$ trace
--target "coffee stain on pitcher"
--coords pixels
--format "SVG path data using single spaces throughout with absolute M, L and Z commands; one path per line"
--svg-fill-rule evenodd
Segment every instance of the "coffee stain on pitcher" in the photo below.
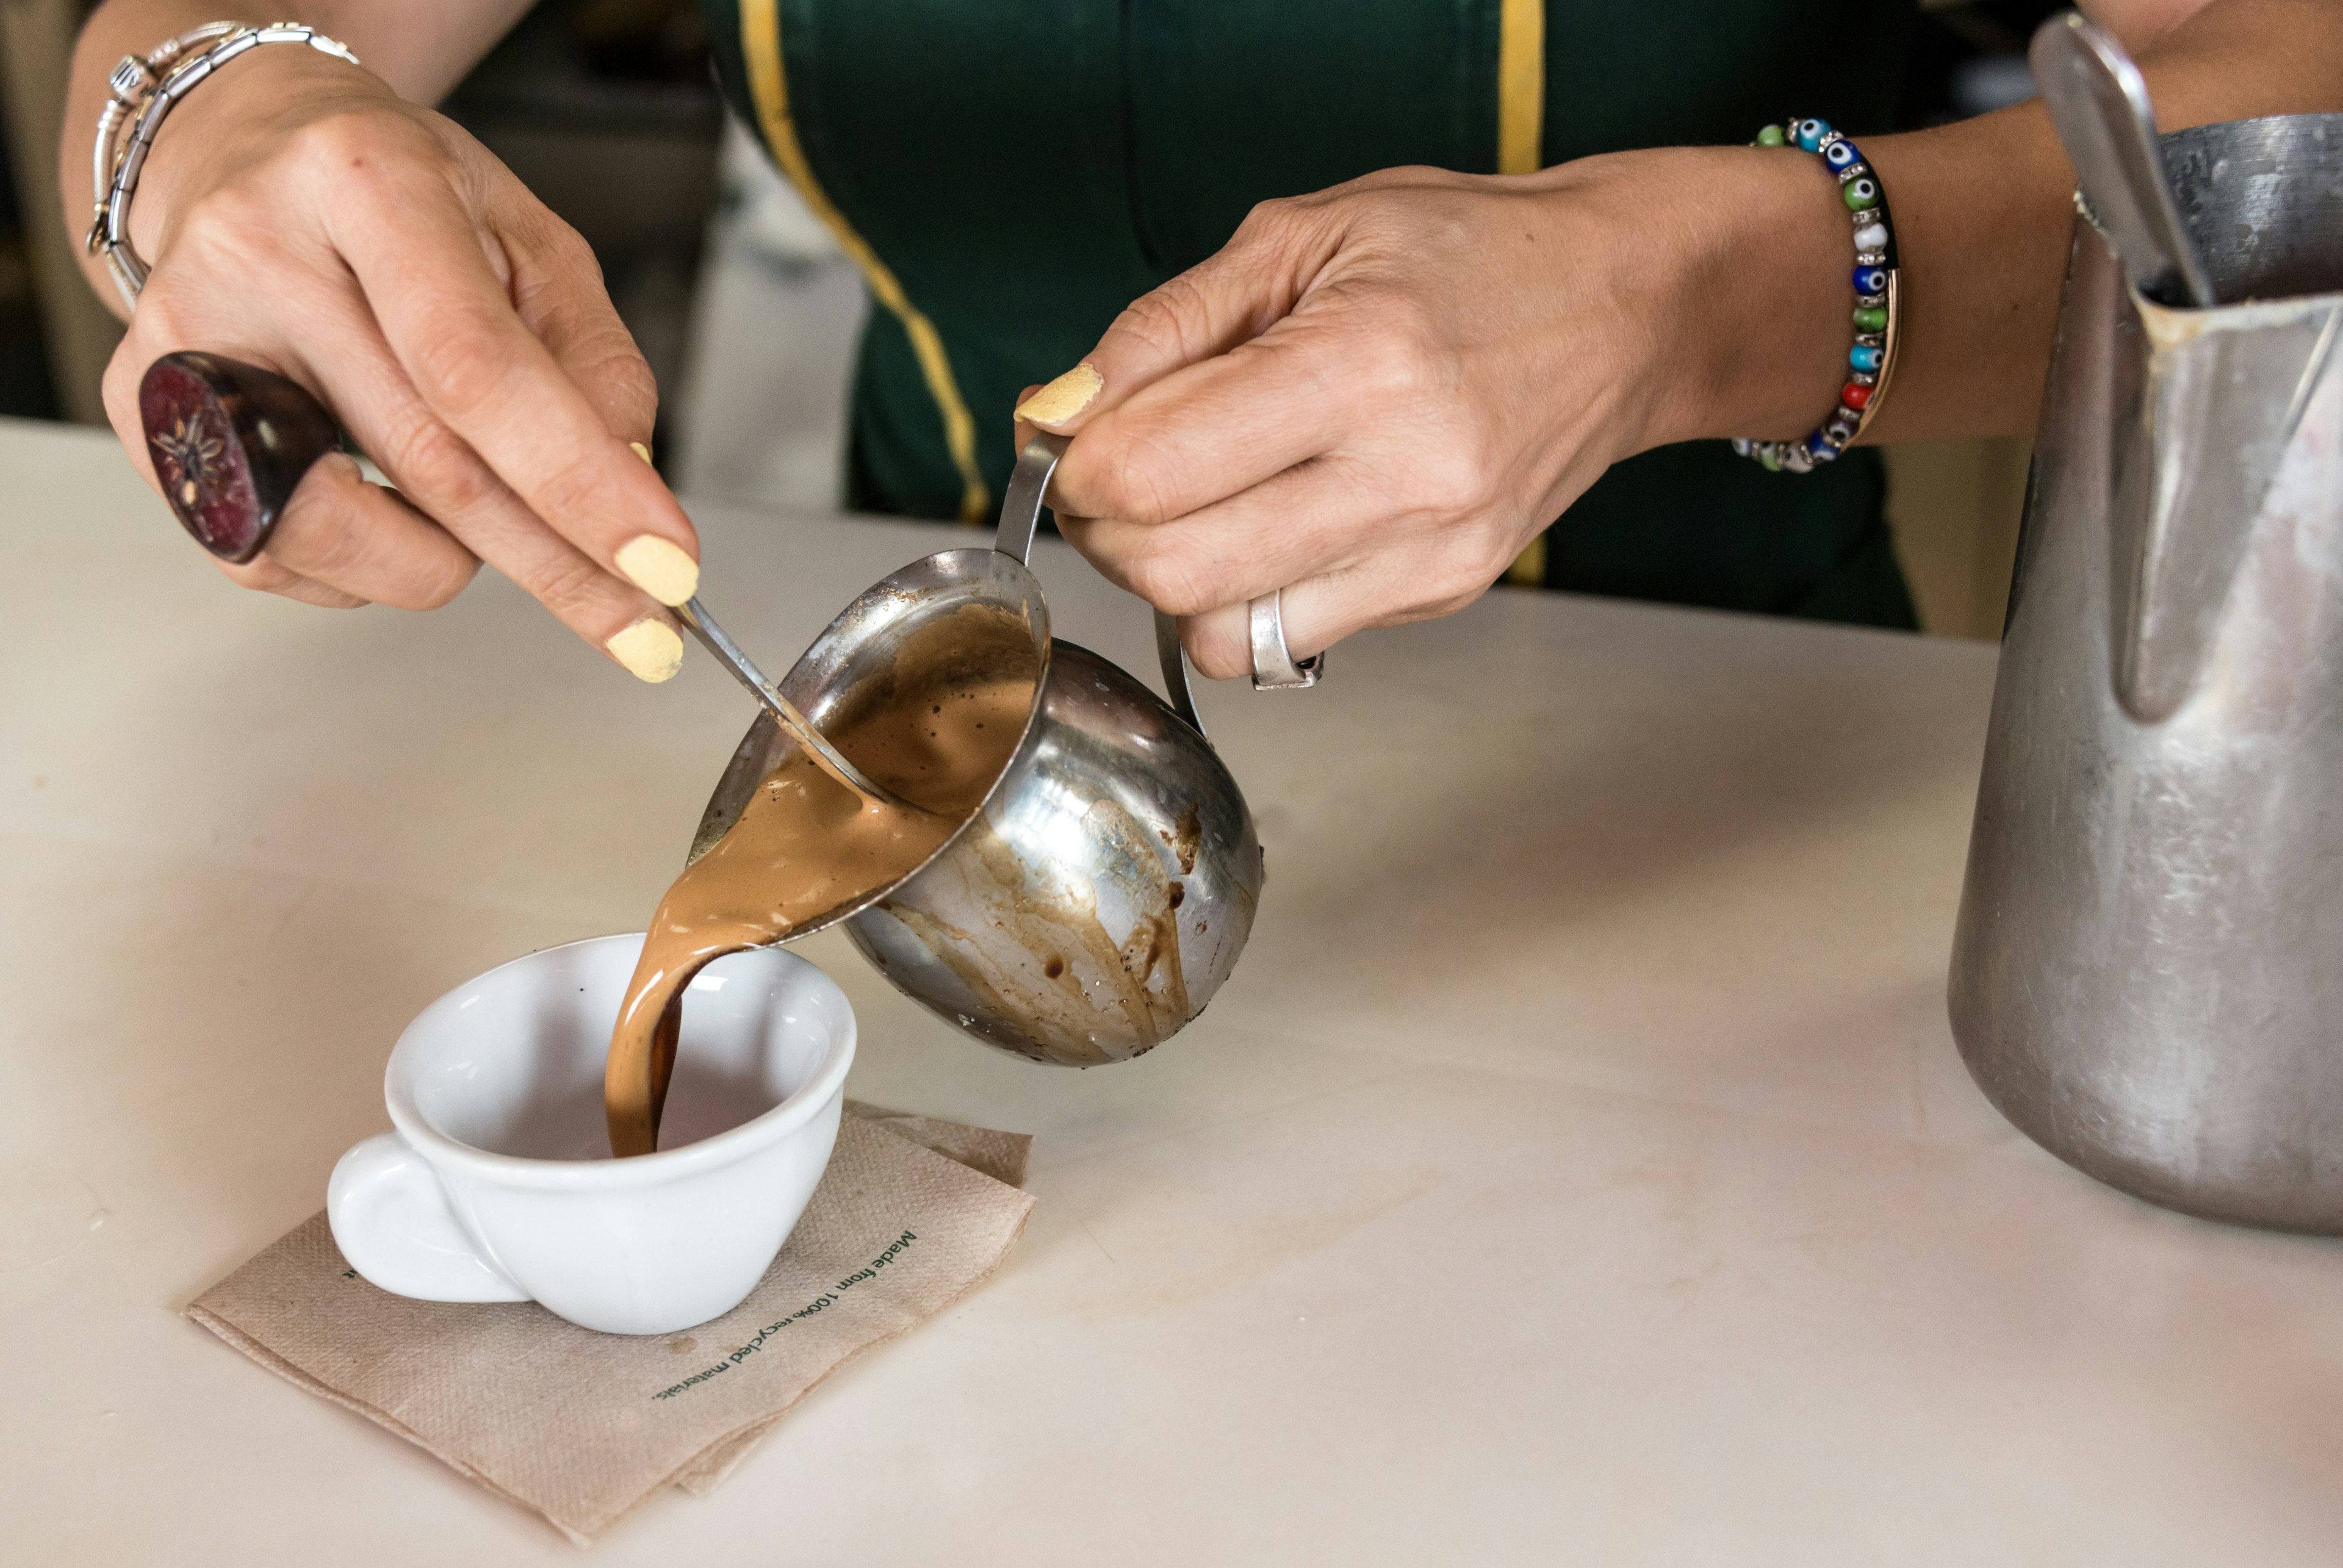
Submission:
M 959 980 L 974 1004 L 991 1017 L 1031 1019 L 1035 1032 L 1081 1044 L 1046 1048 L 1029 1040 L 997 1038 L 997 1042 L 1032 1060 L 1092 1066 L 1139 1056 L 1177 1030 L 1190 1017 L 1176 911 L 1183 890 L 1131 813 L 1111 798 L 1093 802 L 1081 819 L 1091 862 L 1103 866 L 1105 887 L 1088 879 L 1049 885 L 1027 868 L 986 821 L 973 824 L 954 860 L 960 876 L 953 896 L 923 908 L 885 900 L 879 905 Z M 1131 915 L 1127 934 L 1117 940 L 1101 911 L 1102 900 Z M 981 927 L 1007 939 L 979 942 L 974 934 Z

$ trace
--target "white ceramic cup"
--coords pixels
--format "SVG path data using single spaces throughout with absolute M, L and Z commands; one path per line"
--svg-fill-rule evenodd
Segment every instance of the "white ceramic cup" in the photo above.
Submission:
M 801 1214 L 833 1149 L 857 1030 L 845 994 L 816 967 L 777 948 L 731 954 L 710 964 L 687 988 L 679 1056 L 662 1120 L 659 1152 L 622 1161 L 609 1157 L 603 1108 L 603 1075 L 611 1026 L 643 939 L 629 933 L 534 952 L 468 981 L 432 1003 L 404 1030 L 390 1057 L 384 1089 L 394 1131 L 364 1141 L 341 1158 L 328 1183 L 328 1221 L 346 1261 L 377 1286 L 407 1296 L 449 1302 L 536 1302 L 572 1322 L 610 1333 L 649 1334 L 686 1329 L 728 1312 L 754 1288 Z

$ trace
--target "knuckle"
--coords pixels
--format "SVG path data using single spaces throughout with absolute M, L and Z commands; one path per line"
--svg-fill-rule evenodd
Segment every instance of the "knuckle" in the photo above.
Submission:
M 168 273 L 176 283 L 192 282 L 198 290 L 239 287 L 257 291 L 279 288 L 287 267 L 287 222 L 281 208 L 249 182 L 235 181 L 205 193 L 176 216 L 157 262 L 157 273 Z M 151 286 L 140 299 L 139 315 L 148 317 L 155 290 Z
M 301 126 L 287 137 L 287 154 L 297 162 L 322 166 L 337 173 L 354 166 L 362 168 L 379 146 L 379 129 L 367 122 L 371 117 L 343 113 L 320 116 Z
M 1453 178 L 1453 172 L 1424 165 L 1394 165 L 1373 171 L 1346 183 L 1341 189 L 1360 193 L 1416 188 L 1430 184 L 1446 183 Z
M 599 300 L 569 300 L 532 311 L 533 300 L 519 301 L 526 320 L 534 317 L 540 336 L 555 344 L 558 359 L 571 377 L 596 397 L 656 404 L 657 381 L 636 340 L 612 308 Z
M 1473 453 L 1461 448 L 1452 448 L 1426 458 L 1423 472 L 1423 480 L 1431 488 L 1427 499 L 1437 508 L 1453 512 L 1472 508 L 1482 500 L 1486 486 L 1485 469 Z
M 1221 680 L 1235 678 L 1252 673 L 1250 647 L 1241 648 L 1232 637 L 1216 630 L 1203 633 L 1191 632 L 1186 639 L 1189 656 L 1199 673 L 1211 679 Z
M 1100 464 L 1095 505 L 1089 508 L 1091 515 L 1145 524 L 1165 524 L 1180 515 L 1170 482 L 1165 477 L 1169 458 L 1153 439 L 1139 433 L 1115 432 Z
M 328 582 L 356 580 L 365 571 L 376 551 L 371 541 L 366 537 L 364 521 L 343 498 L 311 498 L 305 509 L 301 557 L 305 576 Z
M 546 561 L 531 571 L 525 585 L 528 592 L 565 622 L 581 623 L 609 581 L 590 559 L 570 551 Z
M 458 420 L 496 405 L 508 386 L 512 367 L 493 337 L 458 311 L 442 327 L 412 348 L 411 374 L 435 407 Z
M 198 253 L 239 253 L 276 222 L 276 209 L 251 181 L 231 180 L 203 193 L 179 214 L 175 243 L 195 246 Z
M 156 346 L 184 346 L 194 337 L 193 327 L 186 302 L 190 290 L 183 286 L 179 272 L 158 263 L 139 299 L 136 313 L 109 361 L 107 377 L 119 376 L 134 396 L 146 368 L 168 348 Z
M 1304 213 L 1303 198 L 1287 197 L 1270 198 L 1256 203 L 1249 210 L 1236 231 L 1236 238 L 1253 243 L 1272 243 L 1291 234 L 1298 226 Z
M 659 397 L 656 377 L 642 354 L 623 328 L 613 326 L 607 348 L 599 345 L 587 347 L 579 355 L 579 369 L 596 391 L 598 400 L 625 421 L 625 433 L 649 430 L 656 418 Z
M 1437 519 L 1459 525 L 1491 509 L 1497 461 L 1485 432 L 1464 422 L 1433 421 L 1424 427 L 1424 439 L 1413 446 L 1405 468 L 1405 480 L 1402 494 L 1410 509 L 1428 513 Z
M 608 498 L 598 479 L 594 464 L 579 463 L 567 467 L 532 485 L 523 502 L 538 513 L 558 534 L 568 535 L 554 520 L 591 516 L 598 506 L 608 506 Z M 638 461 L 630 456 L 625 460 L 631 465 Z
M 319 585 L 362 586 L 378 602 L 405 605 L 433 569 L 429 544 L 401 536 L 395 515 L 387 516 L 379 508 L 401 504 L 366 484 L 353 461 L 335 456 L 317 464 L 293 493 L 277 536 L 287 563 Z
M 438 609 L 455 600 L 468 587 L 478 570 L 479 562 L 467 554 L 448 560 L 418 585 L 411 601 L 402 607 L 420 610 Z
M 578 229 L 550 211 L 543 208 L 542 227 L 533 237 L 543 259 L 550 266 L 600 282 L 604 276 L 597 253 Z
M 1446 388 L 1451 371 L 1445 357 L 1433 347 L 1433 338 L 1420 306 L 1407 297 L 1393 295 L 1377 303 L 1375 328 L 1366 334 L 1356 353 L 1363 384 L 1378 399 L 1413 406 L 1440 396 Z
M 440 152 L 436 141 L 406 114 L 375 107 L 344 109 L 309 121 L 293 132 L 287 141 L 287 155 L 299 164 L 338 179 L 377 172 L 402 157 L 433 157 Z
M 1148 539 L 1125 566 L 1125 576 L 1132 590 L 1151 606 L 1173 616 L 1195 616 L 1215 607 L 1203 566 L 1175 540 Z
M 1450 607 L 1461 608 L 1497 581 L 1520 554 L 1510 529 L 1502 528 L 1493 517 L 1450 529 L 1436 567 L 1423 588 L 1429 614 L 1450 614 Z
M 441 551 L 417 551 L 412 558 L 398 564 L 400 568 L 391 584 L 377 598 L 377 601 L 406 610 L 427 611 L 442 608 L 458 597 L 477 572 L 478 562 L 468 557 L 455 557 Z
M 447 426 L 427 418 L 417 420 L 393 439 L 386 455 L 387 470 L 402 487 L 427 498 L 433 510 L 457 518 L 476 510 L 493 498 L 500 486 L 466 442 Z
M 1131 341 L 1151 357 L 1174 363 L 1185 363 L 1196 357 L 1192 327 L 1203 324 L 1205 304 L 1196 282 L 1183 273 L 1136 299 L 1120 313 L 1109 334 Z
M 239 564 L 216 560 L 214 564 L 221 573 L 240 588 L 252 591 L 284 593 L 302 581 L 298 576 L 264 552 L 247 562 Z
M 554 286 L 574 292 L 582 281 L 599 295 L 606 280 L 598 255 L 579 231 L 530 196 L 526 205 L 498 218 L 498 226 L 505 243 L 517 248 L 525 259 L 534 264 L 538 276 L 532 291 L 540 295 Z
M 141 354 L 132 347 L 128 337 L 111 357 L 101 379 L 101 396 L 110 422 L 136 463 L 146 463 L 143 418 L 139 407 L 139 389 L 145 368 L 137 363 Z
M 1460 612 L 1485 595 L 1494 586 L 1492 578 L 1403 609 L 1386 618 L 1385 624 L 1403 625 L 1445 618 Z

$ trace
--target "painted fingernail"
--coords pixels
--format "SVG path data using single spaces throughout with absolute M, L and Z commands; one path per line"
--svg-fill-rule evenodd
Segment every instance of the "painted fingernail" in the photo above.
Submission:
M 629 442 L 629 447 L 647 465 L 654 462 L 651 450 L 646 444 L 639 442 Z
M 1092 403 L 1103 387 L 1103 377 L 1086 361 L 1053 379 L 1014 410 L 1016 417 L 1044 425 L 1056 425 L 1078 416 Z
M 623 576 L 663 604 L 679 607 L 695 596 L 699 571 L 697 562 L 679 546 L 665 538 L 648 534 L 636 537 L 618 550 L 613 559 Z
M 673 678 L 679 671 L 684 648 L 679 633 L 660 619 L 646 618 L 634 623 L 608 639 L 605 648 L 635 677 L 648 683 L 661 683 Z

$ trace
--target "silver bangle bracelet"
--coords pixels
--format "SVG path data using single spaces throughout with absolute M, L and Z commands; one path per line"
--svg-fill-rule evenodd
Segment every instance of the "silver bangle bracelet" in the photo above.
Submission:
M 114 137 L 123 119 L 146 100 L 166 67 L 189 50 L 236 31 L 237 24 L 220 22 L 209 24 L 165 42 L 145 56 L 126 55 L 108 75 L 108 99 L 101 113 L 93 156 L 94 199 L 100 213 L 104 209 L 115 164 Z
M 128 233 L 128 211 L 147 155 L 160 126 L 178 101 L 227 61 L 266 44 L 302 44 L 353 65 L 360 63 L 347 46 L 303 24 L 283 23 L 255 26 L 216 21 L 176 36 L 144 56 L 126 55 L 108 76 L 109 98 L 100 114 L 93 156 L 95 216 L 85 242 L 90 253 L 104 255 L 126 305 L 134 307 L 150 270 L 131 244 Z M 132 121 L 117 152 L 116 140 L 126 116 Z

